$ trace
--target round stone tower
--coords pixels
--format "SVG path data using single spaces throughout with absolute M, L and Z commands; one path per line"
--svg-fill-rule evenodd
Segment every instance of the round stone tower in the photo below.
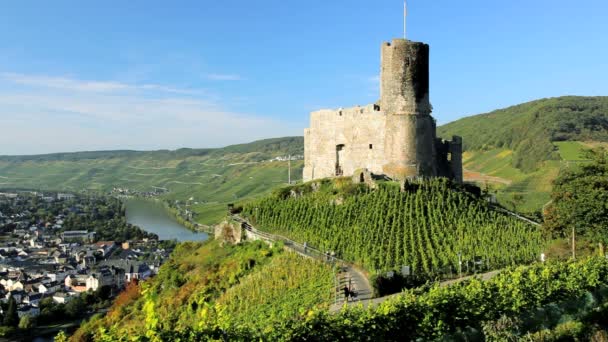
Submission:
M 429 99 L 429 48 L 427 44 L 401 39 L 395 39 L 390 43 L 383 44 L 381 54 L 381 90 L 380 107 L 386 116 L 385 139 L 385 163 L 382 171 L 391 178 L 401 180 L 410 177 L 430 177 L 437 176 L 437 167 L 435 147 L 435 137 L 436 125 L 434 120 L 431 116 L 432 107 Z

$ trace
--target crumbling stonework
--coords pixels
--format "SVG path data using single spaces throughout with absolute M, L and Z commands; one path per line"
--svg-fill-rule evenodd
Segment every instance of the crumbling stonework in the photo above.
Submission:
M 366 184 L 369 188 L 373 189 L 377 189 L 377 184 L 374 180 L 373 175 L 368 169 L 359 169 L 354 172 L 354 173 L 352 177 L 352 182 L 355 184 Z
M 385 175 L 393 179 L 400 180 L 415 177 L 429 177 L 446 176 L 462 183 L 462 139 L 456 136 L 452 142 L 442 141 L 436 138 L 436 124 L 431 115 L 432 107 L 429 100 L 429 45 L 422 43 L 414 42 L 403 39 L 396 39 L 391 43 L 383 44 L 381 50 L 381 94 L 379 103 L 361 107 L 333 110 L 323 110 L 311 113 L 311 126 L 304 131 L 305 145 L 305 164 L 303 177 L 305 181 L 322 178 L 353 175 L 357 169 L 366 169 L 374 175 Z
M 222 244 L 228 243 L 231 244 L 237 244 L 243 241 L 243 229 L 240 223 L 233 221 L 229 221 L 227 220 L 216 226 L 215 225 L 214 234 L 215 239 L 221 241 Z

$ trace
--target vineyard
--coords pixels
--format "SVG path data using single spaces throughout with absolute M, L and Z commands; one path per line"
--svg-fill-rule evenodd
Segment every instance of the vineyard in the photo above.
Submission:
M 335 314 L 330 313 L 324 308 L 307 310 L 296 319 L 287 320 L 264 329 L 266 322 L 258 321 L 253 317 L 243 318 L 259 328 L 245 326 L 218 311 L 218 307 L 210 307 L 208 319 L 181 331 L 170 330 L 159 323 L 159 315 L 153 310 L 146 310 L 153 298 L 148 295 L 144 304 L 146 328 L 127 336 L 115 328 L 97 330 L 96 340 L 105 341 L 200 341 L 219 340 L 242 341 L 428 341 L 446 340 L 486 341 L 580 341 L 587 340 L 604 341 L 608 331 L 608 261 L 604 258 L 593 258 L 580 261 L 539 263 L 532 266 L 522 266 L 505 270 L 498 276 L 486 282 L 474 279 L 447 287 L 434 286 L 428 289 L 407 290 L 376 307 L 349 307 Z
M 335 251 L 338 256 L 361 265 L 372 271 L 397 270 L 406 265 L 418 274 L 429 276 L 443 276 L 458 272 L 459 256 L 463 263 L 462 270 L 484 270 L 531 262 L 538 257 L 546 243 L 537 228 L 491 209 L 487 203 L 446 180 L 437 179 L 407 184 L 405 191 L 401 191 L 397 183 L 390 182 L 380 183 L 378 189 L 373 190 L 363 185 L 352 184 L 348 179 L 305 184 L 279 190 L 270 196 L 244 204 L 243 214 L 262 230 L 286 236 L 297 241 L 306 242 L 323 250 Z
M 328 308 L 328 304 L 333 301 L 334 273 L 331 267 L 326 264 L 291 253 L 283 253 L 275 258 L 261 270 L 242 280 L 240 284 L 229 289 L 216 303 L 224 307 L 224 313 L 228 315 L 232 321 L 247 325 L 262 324 L 262 322 L 269 327 L 275 324 L 298 317 L 303 311 L 314 308 Z
M 184 332 L 217 320 L 253 327 L 266 327 L 298 317 L 304 311 L 318 308 L 326 310 L 333 300 L 334 288 L 334 270 L 328 265 L 284 251 L 283 246 L 279 243 L 271 247 L 261 241 L 232 245 L 221 245 L 217 239 L 202 243 L 185 242 L 178 245 L 168 262 L 161 266 L 158 275 L 138 285 L 131 284 L 118 298 L 107 315 L 93 317 L 78 330 L 73 340 L 80 341 L 102 340 L 100 331 L 105 327 L 118 336 L 136 336 L 143 333 L 151 323 L 145 317 L 152 317 L 156 329 Z M 117 340 L 111 337 L 109 341 Z

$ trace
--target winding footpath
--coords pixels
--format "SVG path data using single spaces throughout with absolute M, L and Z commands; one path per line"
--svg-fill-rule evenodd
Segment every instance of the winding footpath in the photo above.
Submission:
M 354 305 L 361 305 L 364 307 L 374 307 L 389 299 L 399 296 L 402 293 L 398 293 L 378 298 L 373 298 L 373 289 L 363 271 L 356 267 L 350 263 L 294 241 L 282 236 L 261 231 L 255 228 L 243 218 L 237 215 L 232 215 L 233 219 L 241 224 L 246 231 L 258 239 L 270 242 L 283 242 L 286 248 L 305 257 L 312 258 L 333 265 L 339 265 L 339 271 L 336 277 L 334 290 L 335 294 L 334 304 L 330 308 L 330 312 L 336 312 L 346 307 Z M 500 269 L 490 272 L 468 276 L 456 279 L 447 280 L 439 283 L 440 286 L 447 286 L 474 278 L 478 278 L 484 281 L 488 280 L 500 273 Z M 356 295 L 347 299 L 345 295 L 344 287 L 350 288 Z
M 379 305 L 383 302 L 399 296 L 403 293 L 397 293 L 391 295 L 359 301 L 360 302 L 336 303 L 330 307 L 330 312 L 336 312 L 341 310 L 349 306 L 356 305 L 361 305 L 364 307 L 375 307 Z M 452 285 L 461 282 L 474 278 L 478 278 L 484 281 L 489 280 L 495 276 L 500 273 L 500 270 L 496 270 L 490 272 L 463 277 L 461 278 L 444 281 L 439 283 L 439 286 L 443 287 Z
M 286 248 L 305 257 L 311 258 L 333 265 L 339 266 L 339 271 L 335 278 L 334 295 L 334 305 L 340 305 L 345 302 L 352 303 L 367 301 L 373 299 L 373 289 L 363 271 L 351 264 L 327 253 L 324 253 L 312 247 L 304 245 L 282 236 L 261 231 L 255 228 L 243 218 L 237 215 L 231 215 L 235 221 L 240 222 L 245 230 L 256 238 L 262 240 L 270 242 L 283 242 Z M 346 287 L 355 294 L 346 301 L 344 287 Z

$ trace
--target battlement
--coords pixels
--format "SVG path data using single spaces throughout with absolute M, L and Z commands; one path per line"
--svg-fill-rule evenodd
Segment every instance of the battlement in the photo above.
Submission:
M 311 120 L 317 120 L 325 118 L 330 119 L 333 117 L 344 120 L 349 119 L 355 119 L 369 116 L 370 115 L 380 115 L 384 114 L 380 110 L 380 106 L 373 104 L 363 106 L 357 106 L 348 108 L 330 109 L 324 109 L 312 112 L 311 115 Z

